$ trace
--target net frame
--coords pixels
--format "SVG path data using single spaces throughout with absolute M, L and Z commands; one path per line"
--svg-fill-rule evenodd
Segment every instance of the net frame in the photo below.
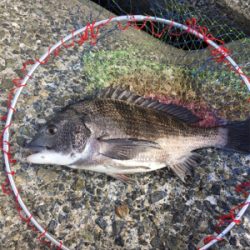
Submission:
M 45 64 L 52 53 L 53 52 L 58 54 L 60 46 L 68 47 L 65 43 L 73 39 L 78 35 L 87 31 L 88 33 L 89 25 L 90 24 L 73 32 L 62 39 L 50 48 L 34 63 L 26 63 L 25 67 L 30 64 L 33 65 L 24 78 L 16 82 L 17 87 L 8 109 L 5 126 L 3 132 L 2 150 L 4 155 L 5 171 L 12 191 L 16 199 L 18 206 L 20 206 L 19 214 L 24 213 L 28 224 L 30 223 L 42 234 L 38 237 L 39 241 L 42 237 L 48 238 L 49 242 L 57 246 L 57 249 L 69 250 L 62 242 L 57 240 L 42 227 L 32 215 L 24 203 L 16 186 L 13 176 L 13 171 L 11 170 L 10 147 L 10 131 L 9 131 L 12 119 L 18 99 L 23 89 L 35 71 L 41 64 Z M 153 16 L 133 15 L 128 15 L 126 16 L 111 17 L 108 19 L 102 20 L 98 22 L 93 22 L 91 25 L 92 28 L 100 28 L 110 23 L 117 22 L 119 25 L 122 21 L 130 24 L 130 22 L 137 22 L 148 21 L 161 23 L 180 29 L 193 35 L 200 39 L 204 40 L 207 44 L 214 48 L 214 56 L 218 58 L 217 62 L 227 62 L 232 68 L 241 78 L 250 92 L 250 84 L 249 79 L 243 72 L 236 62 L 231 58 L 227 50 L 214 42 L 214 39 L 203 34 L 189 26 L 170 20 Z M 219 241 L 240 221 L 250 204 L 250 196 L 249 194 L 246 200 L 241 206 L 240 210 L 236 216 L 228 226 L 219 234 L 211 238 L 208 243 L 199 248 L 201 250 L 207 249 Z M 126 30 L 129 26 L 126 25 L 124 29 L 120 27 L 120 30 Z

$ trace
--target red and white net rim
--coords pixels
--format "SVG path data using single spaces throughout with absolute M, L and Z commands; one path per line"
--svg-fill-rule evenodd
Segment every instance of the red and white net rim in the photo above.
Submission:
M 51 242 L 55 245 L 59 247 L 59 249 L 69 250 L 69 249 L 47 232 L 37 221 L 32 215 L 29 210 L 24 203 L 18 192 L 13 176 L 9 174 L 11 171 L 9 158 L 7 153 L 4 152 L 9 152 L 9 143 L 10 135 L 9 130 L 11 123 L 16 104 L 21 93 L 24 87 L 28 81 L 35 71 L 41 64 L 50 54 L 61 46 L 68 41 L 87 30 L 88 26 L 86 26 L 73 32 L 62 39 L 54 45 L 44 54 L 35 63 L 25 76 L 20 87 L 17 89 L 15 94 L 11 102 L 11 105 L 8 110 L 6 122 L 4 131 L 3 136 L 3 147 L 5 167 L 5 171 L 7 174 L 10 184 L 12 190 L 15 196 L 18 203 L 27 217 L 30 218 L 30 221 L 41 233 L 44 236 Z M 146 20 L 149 21 L 162 23 L 166 25 L 172 26 L 194 35 L 200 39 L 204 40 L 208 44 L 218 51 L 220 53 L 224 55 L 225 60 L 227 60 L 239 75 L 242 79 L 250 92 L 250 84 L 248 79 L 236 62 L 227 54 L 222 50 L 220 46 L 210 39 L 206 37 L 202 34 L 193 29 L 186 25 L 184 25 L 174 21 L 156 17 L 139 15 L 135 15 L 131 16 L 129 15 L 127 16 L 119 16 L 93 23 L 93 27 L 103 26 L 109 23 L 130 22 L 141 22 Z M 209 243 L 200 248 L 200 250 L 204 250 L 207 249 L 223 238 L 235 225 L 236 223 L 233 221 L 219 234 L 212 239 Z M 250 194 L 244 204 L 245 204 L 238 213 L 235 219 L 240 220 L 244 214 L 248 207 L 250 202 Z

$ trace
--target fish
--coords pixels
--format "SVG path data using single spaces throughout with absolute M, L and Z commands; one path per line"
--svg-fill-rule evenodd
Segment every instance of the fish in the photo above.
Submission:
M 194 170 L 203 159 L 197 150 L 210 147 L 243 152 L 250 154 L 250 118 L 244 121 L 229 121 L 221 125 L 207 128 L 195 126 L 201 119 L 190 110 L 182 106 L 174 104 L 166 104 L 156 100 L 138 95 L 127 89 L 111 86 L 100 91 L 96 94 L 63 108 L 52 116 L 41 128 L 34 137 L 25 147 L 33 153 L 26 158 L 29 163 L 40 164 L 63 165 L 75 169 L 89 170 L 103 173 L 125 182 L 131 181 L 129 174 L 147 172 L 167 167 L 171 170 L 184 182 L 191 176 Z

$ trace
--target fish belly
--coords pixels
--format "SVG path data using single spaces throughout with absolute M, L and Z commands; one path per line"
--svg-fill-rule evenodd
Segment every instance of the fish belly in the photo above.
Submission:
M 166 161 L 159 161 L 156 159 L 150 159 L 150 155 L 144 154 L 140 154 L 142 155 L 138 155 L 135 159 L 125 160 L 110 159 L 106 157 L 103 156 L 103 159 L 99 159 L 98 162 L 100 163 L 91 164 L 75 165 L 71 165 L 68 167 L 74 168 L 94 171 L 109 174 L 127 174 L 132 173 L 147 172 L 156 170 L 161 168 L 166 167 Z

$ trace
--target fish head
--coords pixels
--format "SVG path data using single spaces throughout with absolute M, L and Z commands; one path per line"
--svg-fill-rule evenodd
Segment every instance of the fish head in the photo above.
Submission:
M 29 143 L 24 146 L 34 153 L 28 156 L 27 161 L 31 163 L 42 164 L 69 165 L 75 161 L 79 158 L 80 154 L 84 149 L 90 136 L 90 130 L 86 126 L 84 122 L 84 118 L 77 116 L 71 116 L 68 112 L 59 114 L 55 116 L 42 126 L 34 137 Z

